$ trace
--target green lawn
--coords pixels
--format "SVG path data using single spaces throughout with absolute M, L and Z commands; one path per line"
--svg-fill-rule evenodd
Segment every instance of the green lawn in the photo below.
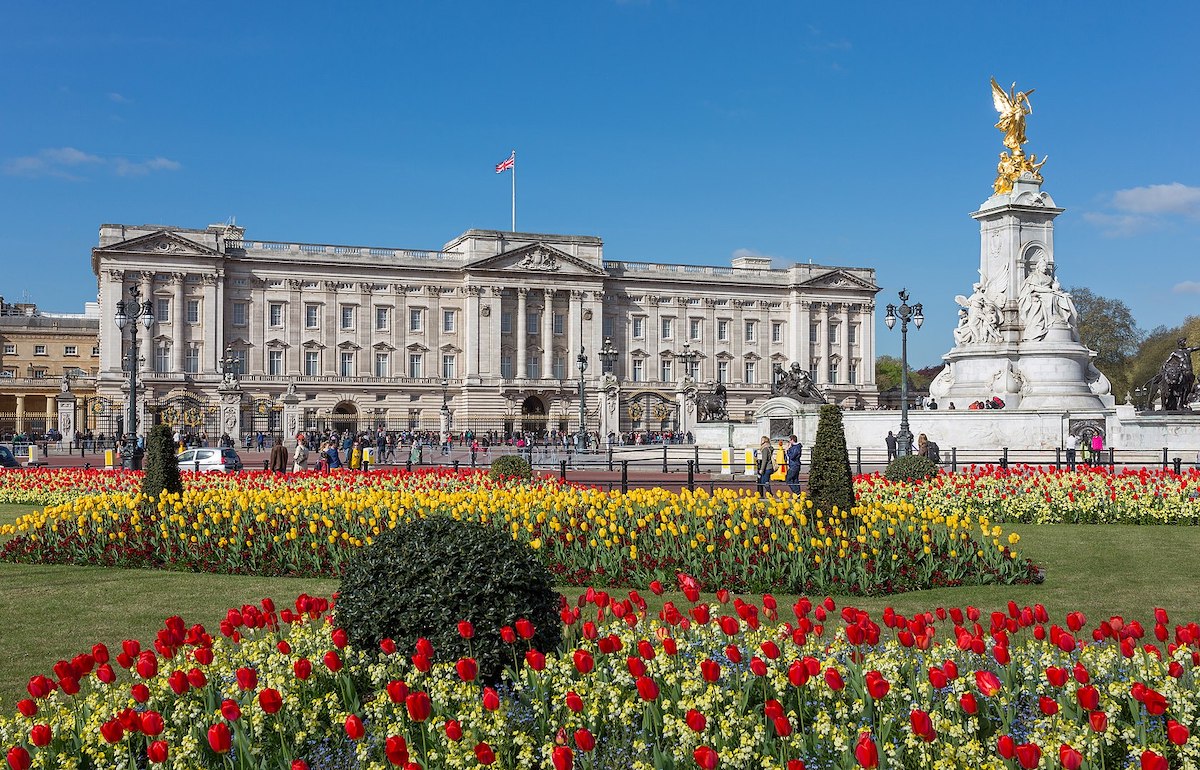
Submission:
M 187 623 L 202 622 L 213 632 L 228 607 L 255 602 L 268 595 L 283 607 L 301 592 L 328 595 L 336 589 L 336 581 L 227 576 L 136 570 L 0 564 L 0 705 L 5 709 L 22 696 L 29 675 L 48 672 L 54 662 L 86 650 L 97 640 L 113 645 L 128 637 L 149 642 L 166 617 L 179 613 Z M 1200 596 L 1183 567 L 1200 548 L 1200 527 L 1027 525 L 1013 528 L 1021 535 L 1020 549 L 1048 570 L 1043 586 L 977 587 L 918 592 L 876 599 L 834 597 L 839 601 L 876 611 L 890 605 L 905 614 L 946 606 L 973 604 L 985 610 L 1002 609 L 1010 598 L 1021 605 L 1043 603 L 1059 623 L 1068 610 L 1083 610 L 1092 622 L 1116 613 L 1152 626 L 1152 607 L 1166 607 L 1175 621 L 1200 620 Z M 31 508 L 0 505 L 0 522 L 10 522 Z M 796 597 L 777 596 L 785 609 Z M 563 589 L 573 600 L 579 589 Z M 684 603 L 680 594 L 663 597 Z M 655 600 L 648 590 L 640 590 L 647 599 Z M 656 612 L 662 599 L 651 605 Z

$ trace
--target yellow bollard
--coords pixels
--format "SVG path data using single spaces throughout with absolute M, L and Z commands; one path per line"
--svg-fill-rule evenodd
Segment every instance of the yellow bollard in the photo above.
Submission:
M 785 479 L 787 470 L 785 458 L 785 454 L 782 442 L 781 440 L 775 450 L 775 459 L 776 471 L 770 478 L 773 480 L 781 481 Z
M 751 476 L 756 476 L 754 453 L 753 449 L 747 449 L 745 452 L 745 474 Z
M 115 452 L 111 449 L 106 449 L 104 453 L 105 461 L 105 470 L 114 470 L 114 456 Z
M 722 448 L 721 453 L 721 471 L 722 475 L 732 475 L 733 456 L 733 452 L 732 448 Z
M 32 465 L 36 464 L 38 460 L 37 449 L 36 445 L 32 444 L 27 446 L 28 460 L 28 464 Z

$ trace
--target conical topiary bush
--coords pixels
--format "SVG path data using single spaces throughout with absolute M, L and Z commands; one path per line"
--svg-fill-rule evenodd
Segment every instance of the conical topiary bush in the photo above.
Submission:
M 818 428 L 811 457 L 811 465 L 808 483 L 808 493 L 815 507 L 825 512 L 831 512 L 835 506 L 841 511 L 849 511 L 854 505 L 853 475 L 851 471 L 842 417 L 842 410 L 834 404 L 826 404 L 821 407 Z

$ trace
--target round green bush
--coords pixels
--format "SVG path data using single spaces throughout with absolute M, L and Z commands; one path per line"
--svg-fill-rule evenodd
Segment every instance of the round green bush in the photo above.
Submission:
M 523 481 L 529 481 L 532 477 L 532 469 L 530 463 L 520 455 L 502 455 L 492 462 L 490 469 L 490 477 L 495 480 L 517 479 Z
M 482 524 L 437 516 L 400 524 L 358 552 L 345 569 L 336 605 L 336 619 L 351 641 L 363 650 L 378 650 L 382 639 L 391 638 L 401 651 L 411 655 L 417 638 L 425 637 L 434 645 L 435 660 L 453 662 L 462 657 L 474 656 L 483 681 L 498 681 L 505 665 L 523 659 L 528 645 L 547 654 L 561 645 L 560 595 L 553 589 L 550 573 L 527 544 L 515 541 L 506 531 Z M 535 633 L 527 642 L 519 636 L 515 645 L 503 642 L 501 628 L 516 628 L 520 619 L 531 622 Z M 474 626 L 474 636 L 469 642 L 460 635 L 458 624 L 465 619 Z
M 938 472 L 938 466 L 932 459 L 919 455 L 899 456 L 887 466 L 884 474 L 887 479 L 894 482 L 909 482 L 920 481 L 934 477 Z

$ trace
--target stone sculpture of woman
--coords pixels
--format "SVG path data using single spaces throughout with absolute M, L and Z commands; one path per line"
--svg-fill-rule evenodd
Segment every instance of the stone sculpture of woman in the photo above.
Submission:
M 1074 329 L 1077 324 L 1077 312 L 1069 293 L 1062 290 L 1058 281 L 1053 275 L 1052 267 L 1047 258 L 1043 255 L 1024 281 L 1019 294 L 1018 305 L 1025 331 L 1024 335 L 1026 339 L 1039 340 L 1044 338 L 1050 328 L 1063 327 Z

